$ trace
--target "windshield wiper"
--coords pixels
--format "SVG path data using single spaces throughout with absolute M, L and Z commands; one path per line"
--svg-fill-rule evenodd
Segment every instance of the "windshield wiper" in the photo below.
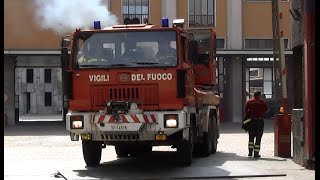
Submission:
M 152 62 L 131 62 L 139 65 L 153 65 L 158 64 L 160 63 Z
M 106 67 L 103 65 L 92 65 L 94 64 L 90 65 L 81 65 L 80 63 L 79 67 Z
M 107 66 L 120 66 L 124 67 L 125 66 L 130 66 L 126 64 L 122 64 L 118 63 L 120 64 L 111 64 Z

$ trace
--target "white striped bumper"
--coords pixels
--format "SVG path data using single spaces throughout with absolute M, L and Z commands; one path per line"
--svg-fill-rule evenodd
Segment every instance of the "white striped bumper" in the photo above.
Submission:
M 157 121 L 157 115 L 151 114 L 141 114 L 125 115 L 123 114 L 119 115 L 120 119 L 120 121 L 118 122 L 116 122 L 114 117 L 113 115 L 109 115 L 99 114 L 97 115 L 93 115 L 95 116 L 91 118 L 91 123 L 100 123 L 98 124 L 105 123 L 156 123 Z

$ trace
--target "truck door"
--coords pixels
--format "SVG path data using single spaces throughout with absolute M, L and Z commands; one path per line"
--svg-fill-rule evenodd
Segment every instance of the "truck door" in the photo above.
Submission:
M 192 32 L 194 36 L 194 40 L 197 41 L 198 45 L 198 58 L 194 60 L 194 64 L 195 82 L 196 85 L 215 85 L 216 83 L 216 62 L 215 58 L 216 50 L 216 37 L 214 29 L 209 29 L 201 30 L 203 29 L 199 30 L 193 30 Z

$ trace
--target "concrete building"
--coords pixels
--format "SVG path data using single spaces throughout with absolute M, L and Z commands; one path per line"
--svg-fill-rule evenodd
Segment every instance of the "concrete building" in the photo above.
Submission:
M 169 18 L 172 24 L 173 19 L 184 18 L 189 26 L 215 26 L 217 30 L 218 63 L 219 93 L 223 99 L 222 104 L 224 120 L 237 122 L 241 122 L 245 100 L 257 89 L 262 90 L 266 97 L 272 100 L 274 93 L 273 89 L 274 83 L 272 41 L 272 12 L 270 0 L 141 0 L 101 0 L 100 6 L 106 7 L 113 14 L 117 17 L 118 23 L 122 23 L 125 18 L 139 18 L 140 22 L 148 22 L 154 24 L 161 25 L 161 19 L 165 17 Z M 62 103 L 61 84 L 60 56 L 59 45 L 62 35 L 57 33 L 53 28 L 43 28 L 44 23 L 39 23 L 39 19 L 35 18 L 39 5 L 36 1 L 28 2 L 16 0 L 4 0 L 4 44 L 5 84 L 4 91 L 8 99 L 4 104 L 4 109 L 9 119 L 9 124 L 14 124 L 17 112 L 22 113 L 40 113 L 47 112 L 54 113 L 59 112 Z M 283 12 L 286 55 L 289 65 L 288 72 L 290 76 L 291 42 L 291 18 L 289 13 L 290 1 L 285 0 L 280 4 Z M 57 27 L 63 27 L 72 20 L 66 15 Z M 44 83 L 46 74 L 50 72 L 51 68 L 51 83 Z M 33 71 L 33 83 L 26 82 L 31 71 Z M 65 6 L 59 7 L 67 7 L 72 13 L 72 7 Z M 74 17 L 79 17 L 79 14 L 73 14 Z M 48 100 L 51 95 L 51 104 Z M 67 33 L 71 34 L 73 30 Z M 95 1 L 87 1 L 91 3 Z
M 315 60 L 315 0 L 292 0 L 290 12 L 293 20 L 292 23 L 292 45 L 293 55 L 295 80 L 294 85 L 294 96 L 297 97 L 294 101 L 292 113 L 293 151 L 293 159 L 296 163 L 309 169 L 315 169 L 315 105 Z

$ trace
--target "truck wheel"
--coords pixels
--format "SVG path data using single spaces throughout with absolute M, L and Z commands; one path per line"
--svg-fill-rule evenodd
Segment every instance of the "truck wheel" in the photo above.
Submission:
M 128 150 L 127 146 L 121 145 L 116 145 L 115 148 L 116 153 L 118 157 L 128 157 Z
M 95 166 L 99 165 L 99 164 L 101 160 L 102 146 L 101 142 L 93 141 L 82 141 L 82 147 L 84 159 L 88 167 L 89 166 Z
M 189 129 L 189 140 L 183 140 L 177 147 L 177 153 L 178 163 L 183 166 L 190 166 L 192 162 L 193 152 L 193 142 L 194 144 L 193 137 L 193 126 L 191 123 L 191 127 Z
M 178 161 L 179 165 L 186 166 L 190 166 L 192 162 L 192 145 L 190 141 L 183 141 L 182 144 L 177 147 L 177 153 Z
M 214 154 L 215 154 L 217 150 L 218 138 L 217 125 L 216 123 L 212 123 L 214 124 L 213 129 L 213 138 L 212 145 L 212 149 L 211 153 Z M 216 122 L 216 118 L 214 117 L 212 118 L 213 122 Z
M 214 137 L 213 126 L 213 122 L 212 124 L 213 119 L 209 119 L 208 124 L 208 132 L 204 132 L 203 141 L 201 151 L 201 155 L 204 156 L 209 156 L 213 151 L 213 141 Z

